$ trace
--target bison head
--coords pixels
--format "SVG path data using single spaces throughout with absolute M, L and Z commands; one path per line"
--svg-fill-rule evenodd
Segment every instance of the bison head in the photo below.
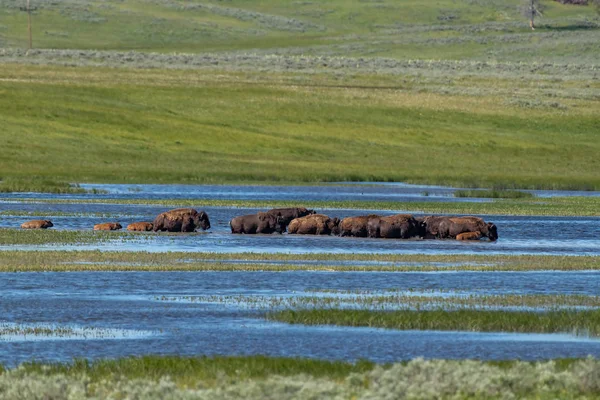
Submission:
M 487 223 L 487 229 L 488 231 L 487 236 L 490 240 L 491 241 L 495 241 L 498 239 L 498 235 L 497 228 L 495 224 L 490 222 L 491 223 Z
M 210 229 L 211 225 L 207 214 L 203 211 L 200 212 L 194 216 L 194 224 L 198 227 L 202 228 L 204 230 Z
M 45 224 L 43 224 L 47 227 L 52 227 L 54 226 L 52 222 L 49 220 L 44 220 Z
M 341 229 L 340 227 L 341 221 L 339 218 L 335 217 L 328 222 L 328 228 L 330 229 L 331 233 L 331 234 L 336 236 L 340 235 Z

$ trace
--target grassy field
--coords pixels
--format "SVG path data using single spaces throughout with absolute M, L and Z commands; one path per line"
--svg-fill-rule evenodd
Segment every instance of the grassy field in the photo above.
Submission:
M 414 1 L 342 1 L 293 3 L 241 1 L 174 4 L 163 0 L 116 2 L 83 1 L 39 2 L 34 21 L 36 42 L 42 49 L 29 52 L 15 48 L 26 43 L 21 27 L 25 17 L 14 1 L 2 0 L 0 11 L 0 98 L 0 117 L 4 123 L 0 136 L 7 150 L 0 155 L 0 191 L 33 190 L 63 191 L 65 182 L 206 183 L 260 182 L 398 181 L 452 185 L 467 187 L 600 189 L 600 170 L 598 133 L 600 28 L 592 7 L 567 6 L 547 1 L 548 11 L 534 33 L 516 11 L 518 1 L 473 1 L 467 5 L 447 0 L 426 4 Z
M 391 254 L 302 254 L 240 253 L 197 253 L 171 252 L 165 253 L 131 252 L 77 251 L 0 251 L 0 272 L 53 271 L 244 271 L 296 271 L 300 270 L 345 271 L 415 272 L 459 271 L 600 271 L 600 257 L 588 256 L 508 256 L 486 255 L 421 255 Z M 372 265 L 373 261 L 392 263 L 399 265 Z M 286 264 L 286 262 L 311 261 L 311 264 Z M 100 238 L 115 236 L 105 232 L 92 232 L 102 234 Z M 61 243 L 65 242 L 46 240 L 46 244 Z M 6 245 L 8 239 L 2 238 L 0 244 Z M 30 242 L 13 242 L 12 244 L 33 244 Z M 314 265 L 314 261 L 323 261 L 323 265 Z M 449 262 L 452 266 L 438 265 Z M 401 265 L 404 263 L 415 263 L 415 265 Z M 352 265 L 343 263 L 351 260 Z M 360 261 L 365 261 L 365 265 L 360 265 Z M 239 261 L 248 261 L 247 265 Z M 281 260 L 281 264 L 272 262 Z
M 195 358 L 151 356 L 147 357 L 97 361 L 92 364 L 82 359 L 69 364 L 28 363 L 0 374 L 0 395 L 7 400 L 23 399 L 23 393 L 32 394 L 44 393 L 46 397 L 58 400 L 91 398 L 200 399 L 264 398 L 285 400 L 326 398 L 347 399 L 375 399 L 384 398 L 415 399 L 434 398 L 471 399 L 475 398 L 498 399 L 510 398 L 531 399 L 595 399 L 600 398 L 600 389 L 594 377 L 600 369 L 600 362 L 594 359 L 576 360 L 569 359 L 534 363 L 520 361 L 500 362 L 428 360 L 418 359 L 409 362 L 383 366 L 363 361 L 352 364 L 337 362 L 259 357 L 203 357 Z
M 565 333 L 596 337 L 600 335 L 600 309 L 582 311 L 566 310 L 555 310 L 542 312 L 536 311 L 476 310 L 468 309 L 450 310 L 406 310 L 384 311 L 335 309 L 301 309 L 293 310 L 274 311 L 267 314 L 268 320 L 279 321 L 294 324 L 317 325 L 361 326 L 392 329 L 411 330 L 436 330 L 490 332 L 551 333 Z

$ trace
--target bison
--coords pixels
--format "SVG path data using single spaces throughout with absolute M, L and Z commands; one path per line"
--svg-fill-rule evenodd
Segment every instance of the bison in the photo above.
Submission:
M 286 227 L 281 216 L 264 212 L 260 212 L 257 214 L 253 214 L 240 216 L 233 218 L 230 222 L 230 227 L 233 234 L 270 234 L 274 232 L 280 233 L 280 234 L 284 232 Z
M 287 227 L 293 219 L 294 219 L 317 213 L 313 210 L 310 210 L 303 207 L 298 208 L 281 208 L 268 210 L 267 213 L 274 215 L 278 215 L 282 217 L 282 220 L 285 226 Z
M 298 218 L 291 221 L 288 227 L 288 234 L 323 235 L 327 235 L 331 234 L 335 235 L 339 234 L 339 225 L 340 221 L 339 218 L 331 218 L 328 216 L 321 214 L 313 214 Z
M 118 223 L 102 223 L 94 225 L 93 230 L 96 231 L 111 231 L 123 229 L 121 224 L 117 222 Z
M 475 232 L 467 232 L 459 234 L 456 236 L 456 240 L 463 241 L 469 240 L 470 241 L 478 240 L 482 238 L 481 232 L 477 231 Z
M 418 236 L 421 234 L 420 224 L 411 214 L 399 214 L 385 217 L 370 219 L 368 223 L 368 236 L 372 238 L 395 238 L 406 239 Z
M 478 217 L 469 216 L 467 217 L 453 217 L 441 222 L 439 228 L 438 234 L 440 238 L 456 238 L 456 236 L 462 233 L 479 231 L 483 237 L 488 237 L 490 241 L 496 241 L 498 238 L 498 234 L 496 225 L 492 223 L 487 223 L 482 219 Z
M 153 231 L 184 232 L 193 232 L 198 228 L 205 230 L 210 229 L 210 222 L 207 214 L 203 211 L 198 212 L 197 210 L 190 208 L 180 208 L 161 213 L 153 220 Z
M 128 225 L 127 228 L 128 231 L 152 231 L 153 229 L 153 224 L 150 222 L 135 222 Z
M 447 216 L 424 216 L 415 218 L 417 222 L 421 223 L 422 237 L 426 239 L 432 239 L 439 238 L 439 225 L 443 222 L 453 217 Z
M 28 221 L 21 224 L 21 228 L 24 229 L 46 229 L 54 226 L 52 222 L 49 220 L 31 220 L 33 221 Z
M 372 214 L 370 215 L 353 217 L 349 217 L 342 219 L 339 225 L 340 236 L 367 237 L 368 233 L 368 224 L 369 220 L 374 219 L 378 219 L 382 217 L 378 215 Z

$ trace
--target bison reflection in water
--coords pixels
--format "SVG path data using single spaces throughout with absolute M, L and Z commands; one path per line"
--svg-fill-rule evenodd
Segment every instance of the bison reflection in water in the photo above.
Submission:
M 111 231 L 118 230 L 122 229 L 122 225 L 119 223 L 100 223 L 102 224 L 98 224 L 94 225 L 93 230 L 98 231 Z
M 231 220 L 230 223 L 231 232 L 235 234 L 269 234 L 276 232 L 281 234 L 285 231 L 286 227 L 284 223 L 284 219 L 279 215 L 275 215 L 265 212 L 260 212 L 256 214 L 245 215 L 236 217 Z
M 198 228 L 205 230 L 210 229 L 210 222 L 207 214 L 203 211 L 198 212 L 197 210 L 190 208 L 180 208 L 161 213 L 153 221 L 153 231 L 184 232 L 193 232 Z
M 54 226 L 52 222 L 49 220 L 31 220 L 33 221 L 28 221 L 21 224 L 21 228 L 24 229 L 46 229 Z
M 331 218 L 322 214 L 313 214 L 304 217 L 293 219 L 288 226 L 288 234 L 298 234 L 327 235 L 331 234 L 335 235 L 339 234 L 339 226 L 340 220 L 337 218 Z

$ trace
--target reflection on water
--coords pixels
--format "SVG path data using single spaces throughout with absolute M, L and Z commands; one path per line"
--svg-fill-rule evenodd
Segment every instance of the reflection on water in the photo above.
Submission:
M 72 326 L 91 326 L 111 332 L 161 332 L 150 336 L 129 337 L 125 340 L 100 338 L 70 339 L 68 346 L 57 340 L 0 342 L 0 362 L 11 365 L 30 359 L 70 361 L 73 357 L 100 358 L 147 354 L 198 355 L 202 354 L 295 356 L 343 360 L 369 359 L 380 362 L 390 362 L 422 356 L 431 358 L 538 359 L 569 357 L 600 356 L 600 340 L 562 334 L 554 335 L 384 330 L 380 329 L 290 325 L 265 321 L 260 312 L 217 304 L 156 301 L 157 297 L 229 295 L 258 296 L 298 296 L 316 288 L 343 290 L 383 290 L 392 288 L 402 290 L 444 291 L 453 290 L 465 293 L 492 294 L 597 294 L 600 273 L 463 273 L 441 274 L 411 273 L 407 274 L 355 272 L 338 273 L 301 271 L 280 273 L 222 272 L 154 272 L 105 273 L 89 272 L 57 273 L 4 273 L 0 282 L 0 312 L 4 322 L 24 324 Z

